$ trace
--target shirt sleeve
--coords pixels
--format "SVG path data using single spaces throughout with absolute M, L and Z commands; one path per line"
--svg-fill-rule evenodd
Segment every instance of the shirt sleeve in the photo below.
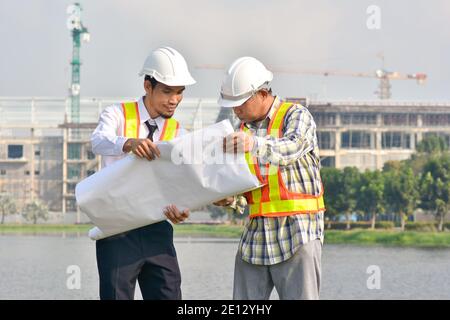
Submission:
M 280 138 L 275 138 L 269 135 L 262 137 L 255 136 L 255 143 L 252 152 L 262 163 L 270 163 L 276 165 L 286 166 L 294 163 L 311 151 L 313 150 L 316 133 L 316 125 L 310 112 L 304 106 L 296 105 L 289 110 L 284 122 L 283 129 L 283 136 Z
M 118 135 L 119 127 L 122 121 L 121 120 L 122 115 L 121 112 L 117 106 L 110 106 L 103 110 L 100 116 L 98 125 L 91 136 L 92 150 L 94 154 L 105 156 L 118 156 L 124 154 L 123 150 L 123 146 L 127 139 L 126 137 Z

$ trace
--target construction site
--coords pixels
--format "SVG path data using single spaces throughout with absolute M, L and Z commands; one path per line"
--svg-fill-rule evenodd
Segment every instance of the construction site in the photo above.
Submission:
M 101 159 L 91 151 L 90 137 L 97 124 L 101 112 L 106 106 L 136 99 L 136 97 L 81 97 L 80 71 L 81 67 L 80 54 L 81 44 L 90 40 L 89 32 L 80 19 L 81 7 L 77 4 L 69 6 L 67 24 L 72 39 L 71 78 L 69 93 L 66 97 L 0 97 L 0 193 L 12 194 L 20 209 L 28 200 L 41 199 L 52 212 L 77 212 L 74 190 L 78 182 L 100 170 Z M 341 168 L 352 165 L 362 170 L 381 169 L 386 161 L 407 159 L 414 151 L 417 143 L 430 134 L 442 137 L 450 145 L 450 102 L 404 101 L 391 100 L 391 81 L 412 80 L 420 85 L 427 81 L 427 75 L 422 73 L 405 74 L 385 70 L 384 57 L 381 53 L 381 67 L 373 72 L 356 72 L 329 70 L 306 70 L 269 66 L 274 73 L 281 73 L 327 77 L 354 77 L 375 79 L 379 84 L 376 93 L 377 99 L 362 101 L 349 100 L 343 101 L 314 99 L 302 97 L 291 97 L 286 100 L 305 105 L 313 115 L 316 125 L 322 166 Z M 175 117 L 188 130 L 206 126 L 228 118 L 236 128 L 239 124 L 231 109 L 220 108 L 215 97 L 209 98 L 185 98 L 176 110 Z M 198 69 L 223 69 L 225 66 L 201 65 Z
M 106 106 L 122 101 L 129 101 L 133 98 L 104 99 L 100 98 L 84 98 L 80 100 L 80 123 L 67 122 L 69 112 L 70 100 L 62 98 L 16 98 L 0 97 L 0 192 L 12 193 L 19 204 L 34 199 L 42 199 L 52 211 L 71 212 L 76 211 L 74 191 L 76 183 L 100 169 L 100 158 L 92 153 L 90 142 L 91 133 L 95 129 L 100 112 Z M 355 166 L 362 170 L 369 169 L 381 169 L 385 161 L 406 159 L 414 152 L 416 143 L 428 135 L 439 135 L 450 144 L 450 103 L 400 102 L 385 100 L 361 101 L 307 101 L 303 99 L 288 98 L 288 100 L 305 103 L 313 115 L 316 123 L 322 166 L 340 167 Z M 214 99 L 198 99 L 186 98 L 179 106 L 175 116 L 187 130 L 209 125 L 228 117 L 236 126 L 237 122 L 230 110 L 221 110 Z

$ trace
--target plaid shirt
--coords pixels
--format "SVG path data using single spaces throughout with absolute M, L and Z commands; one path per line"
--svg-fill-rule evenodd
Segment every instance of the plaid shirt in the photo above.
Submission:
M 289 191 L 307 194 L 319 195 L 322 190 L 320 175 L 320 165 L 319 152 L 316 133 L 316 126 L 311 114 L 305 107 L 297 104 L 289 109 L 286 115 L 282 130 L 283 138 L 276 138 L 267 135 L 267 129 L 270 121 L 283 101 L 276 97 L 266 118 L 258 123 L 245 123 L 255 138 L 255 146 L 252 152 L 263 164 L 269 161 L 274 164 L 279 164 L 283 180 Z M 248 219 L 239 245 L 238 253 L 245 262 L 258 265 L 273 265 L 284 261 L 293 256 L 300 246 L 318 238 L 323 244 L 324 232 L 324 211 L 312 214 L 302 214 L 280 217 L 256 217 Z M 260 165 L 261 174 L 265 174 L 266 166 Z M 241 202 L 243 197 L 240 196 L 237 202 Z

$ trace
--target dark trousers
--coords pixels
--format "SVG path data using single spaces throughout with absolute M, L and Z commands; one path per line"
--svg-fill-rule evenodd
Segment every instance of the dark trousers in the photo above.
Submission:
M 175 300 L 181 299 L 181 277 L 173 241 L 173 228 L 167 221 L 163 221 L 103 239 L 96 242 L 97 263 L 100 281 L 100 300 L 130 300 L 134 299 L 136 280 L 138 281 L 142 293 L 143 299 L 148 300 L 166 299 Z

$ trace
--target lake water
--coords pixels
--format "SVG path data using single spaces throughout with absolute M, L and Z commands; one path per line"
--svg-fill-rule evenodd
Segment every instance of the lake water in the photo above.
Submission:
M 450 299 L 450 249 L 431 249 L 376 247 L 324 244 L 322 260 L 322 276 L 321 299 Z M 98 277 L 95 256 L 95 242 L 85 237 L 29 236 L 0 236 L 0 299 L 98 299 Z M 176 238 L 175 242 L 182 274 L 183 299 L 231 299 L 232 290 L 234 259 L 238 243 L 236 239 L 220 239 Z M 67 282 L 73 279 L 72 270 L 80 271 L 80 288 L 68 289 Z M 379 283 L 373 279 L 379 270 Z M 136 298 L 140 300 L 141 296 L 137 286 Z M 271 298 L 276 299 L 278 294 L 274 291 Z

